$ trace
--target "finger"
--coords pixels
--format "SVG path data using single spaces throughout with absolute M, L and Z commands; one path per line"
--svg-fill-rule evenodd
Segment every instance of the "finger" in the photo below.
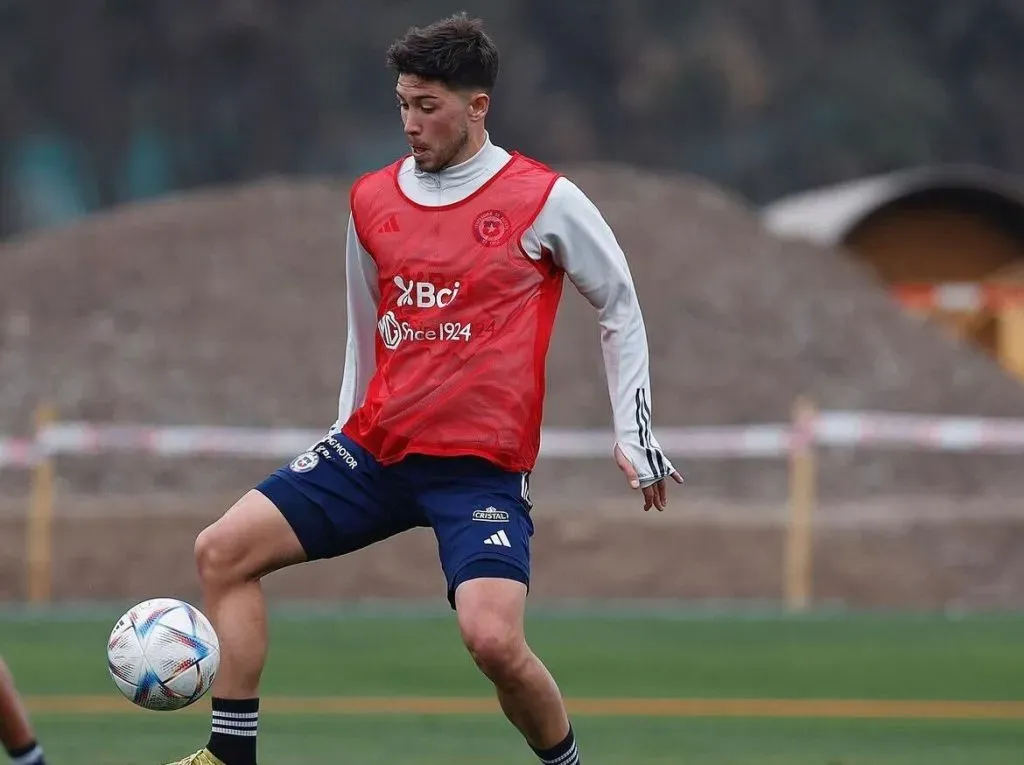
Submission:
M 673 471 L 672 474 L 673 479 L 679 484 L 683 484 L 684 480 L 680 474 L 676 471 Z
M 660 500 L 660 510 L 664 510 L 667 506 L 667 486 L 666 481 L 662 480 L 657 483 L 657 493 Z
M 616 447 L 615 454 L 616 461 L 620 468 L 624 473 L 630 486 L 635 489 L 639 488 L 640 484 L 639 478 L 635 469 L 628 459 L 622 454 L 621 450 Z
M 660 489 L 663 485 L 663 481 L 659 481 L 651 486 L 652 492 L 652 501 L 655 508 L 660 512 L 664 509 L 662 494 Z
M 643 490 L 644 498 L 644 511 L 647 512 L 653 504 L 654 494 L 651 487 L 647 487 Z

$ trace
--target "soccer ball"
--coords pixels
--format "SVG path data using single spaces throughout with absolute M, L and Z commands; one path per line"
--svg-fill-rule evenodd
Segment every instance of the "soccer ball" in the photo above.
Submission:
M 210 622 L 202 612 L 186 602 L 171 598 L 156 598 L 141 602 L 127 611 L 114 625 L 107 644 L 108 670 L 116 686 L 125 697 L 141 708 L 162 711 L 178 710 L 190 705 L 202 697 L 212 685 L 218 669 L 220 658 L 218 638 Z

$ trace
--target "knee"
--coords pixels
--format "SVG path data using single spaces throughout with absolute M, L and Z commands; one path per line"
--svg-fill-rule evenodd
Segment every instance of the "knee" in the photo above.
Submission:
M 249 576 L 243 567 L 244 554 L 230 532 L 220 521 L 204 529 L 195 540 L 194 551 L 197 570 L 200 580 L 204 586 L 221 586 L 244 580 Z
M 493 618 L 483 618 L 475 620 L 469 620 L 461 626 L 462 638 L 477 667 L 489 678 L 496 683 L 514 681 L 528 661 L 529 652 L 522 634 L 518 629 L 502 620 Z

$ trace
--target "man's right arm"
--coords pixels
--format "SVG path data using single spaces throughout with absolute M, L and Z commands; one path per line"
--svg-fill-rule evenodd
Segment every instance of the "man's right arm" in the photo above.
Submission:
M 376 264 L 371 256 L 362 246 L 350 214 L 348 225 L 346 248 L 346 271 L 347 339 L 343 375 L 339 398 L 338 419 L 331 432 L 339 431 L 354 411 L 363 401 L 370 380 L 375 370 L 375 341 L 378 303 L 380 298 Z

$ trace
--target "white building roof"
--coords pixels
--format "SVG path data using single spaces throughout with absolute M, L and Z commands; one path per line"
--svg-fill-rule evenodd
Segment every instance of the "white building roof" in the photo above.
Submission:
M 974 166 L 949 165 L 918 168 L 852 180 L 833 186 L 805 191 L 782 198 L 762 208 L 761 217 L 764 224 L 773 233 L 781 237 L 806 239 L 820 245 L 833 246 L 840 244 L 853 229 L 870 215 L 890 204 L 922 191 L 942 189 L 986 192 L 1021 206 L 1024 215 L 1024 182 L 990 169 Z

